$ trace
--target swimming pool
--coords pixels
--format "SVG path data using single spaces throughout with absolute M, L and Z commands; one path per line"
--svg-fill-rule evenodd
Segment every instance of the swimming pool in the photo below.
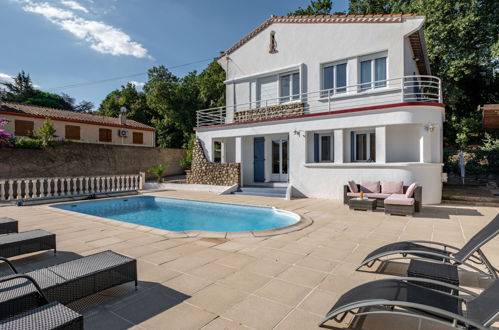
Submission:
M 267 207 L 259 207 L 176 199 L 150 196 L 136 197 L 53 205 L 56 208 L 100 217 L 113 219 L 135 224 L 173 231 L 181 231 L 198 230 L 220 232 L 254 231 L 281 228 L 297 223 L 301 219 L 298 215 L 288 212 L 282 211 Z

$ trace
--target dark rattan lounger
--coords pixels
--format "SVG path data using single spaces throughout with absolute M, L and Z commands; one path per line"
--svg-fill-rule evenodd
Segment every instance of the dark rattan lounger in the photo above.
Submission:
M 398 315 L 413 317 L 453 326 L 457 328 L 468 328 L 488 329 L 499 316 L 499 280 L 495 280 L 493 284 L 479 295 L 468 290 L 445 283 L 425 279 L 413 278 L 395 278 L 391 279 L 384 279 L 366 283 L 354 288 L 342 295 L 336 303 L 318 325 L 322 326 L 331 319 L 341 323 L 349 313 L 357 316 L 373 314 L 384 314 L 388 317 Z M 432 283 L 446 286 L 456 291 L 465 293 L 472 298 L 466 298 L 439 291 L 434 290 L 420 286 L 416 283 Z M 466 316 L 463 312 L 462 306 L 466 305 Z
M 34 285 L 22 276 L 26 275 L 35 280 L 49 301 L 56 301 L 65 304 L 126 282 L 134 281 L 137 287 L 137 271 L 136 260 L 110 251 L 102 252 L 24 274 L 16 274 L 0 278 L 0 292 L 0 318 L 10 317 L 26 310 L 38 307 L 43 304 Z M 0 259 L 7 262 L 13 271 L 17 273 L 15 267 L 5 258 Z
M 0 236 L 0 256 L 6 258 L 39 251 L 54 249 L 54 254 L 56 251 L 56 235 L 44 230 L 34 230 L 25 232 L 10 234 L 11 235 Z
M 10 218 L 7 218 L 3 217 L 5 218 L 0 218 L 0 234 L 18 233 L 18 221 Z
M 499 278 L 499 270 L 494 267 L 482 252 L 481 247 L 499 234 L 499 213 L 492 221 L 478 232 L 460 249 L 444 243 L 420 240 L 396 242 L 381 247 L 372 252 L 362 261 L 357 270 L 364 266 L 372 267 L 376 261 L 385 261 L 401 259 L 420 259 L 453 264 L 457 266 L 464 266 L 476 271 L 482 275 L 489 278 Z M 482 270 L 477 266 L 484 266 L 486 271 Z

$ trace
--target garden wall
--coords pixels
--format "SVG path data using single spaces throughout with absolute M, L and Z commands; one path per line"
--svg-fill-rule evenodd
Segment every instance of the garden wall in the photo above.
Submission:
M 147 169 L 158 164 L 169 165 L 164 175 L 180 174 L 184 172 L 179 163 L 185 151 L 182 149 L 141 147 L 121 146 L 78 143 L 65 143 L 59 146 L 42 149 L 30 149 L 0 148 L 0 178 L 51 177 L 79 176 L 88 175 L 131 174 L 137 174 L 141 171 L 146 172 L 147 178 L 153 178 L 151 174 L 147 173 Z

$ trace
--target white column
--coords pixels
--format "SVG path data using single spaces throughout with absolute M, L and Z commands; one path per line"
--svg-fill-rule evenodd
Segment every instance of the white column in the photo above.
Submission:
M 382 126 L 380 127 L 376 127 L 375 131 L 376 147 L 376 163 L 386 163 L 386 126 Z
M 243 144 L 242 137 L 236 137 L 235 140 L 235 161 L 236 163 L 240 163 L 240 178 L 241 186 L 243 186 Z
M 419 147 L 420 155 L 420 162 L 423 163 L 430 163 L 431 161 L 431 136 L 432 132 L 428 131 L 425 127 L 425 125 L 421 125 L 420 130 L 420 149 Z
M 305 131 L 300 130 L 297 128 L 289 133 L 288 158 L 288 179 L 290 184 L 294 186 L 300 186 L 300 181 L 305 179 L 302 172 L 304 168 L 303 164 L 307 162 L 307 135 Z M 295 131 L 299 133 L 295 135 Z M 311 136 L 313 139 L 313 134 Z
M 334 163 L 344 163 L 344 149 L 343 151 L 344 145 L 344 133 L 343 129 L 336 129 L 338 130 L 334 130 L 333 136 L 334 154 Z

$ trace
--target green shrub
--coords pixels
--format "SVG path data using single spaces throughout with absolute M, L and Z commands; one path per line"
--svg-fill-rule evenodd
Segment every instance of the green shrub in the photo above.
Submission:
M 45 148 L 52 144 L 55 140 L 55 133 L 56 131 L 50 119 L 49 118 L 45 118 L 43 125 L 35 132 L 34 133 L 35 137 L 39 139 L 41 142 L 43 147 Z
M 153 174 L 156 176 L 158 184 L 159 183 L 161 183 L 163 179 L 163 174 L 167 167 L 168 166 L 160 165 L 162 164 L 151 167 L 152 168 L 148 169 L 148 172 Z
M 193 133 L 190 137 L 186 147 L 186 151 L 184 156 L 180 161 L 180 166 L 183 168 L 187 170 L 191 169 L 192 162 L 192 158 L 194 145 L 196 139 L 196 135 Z
M 24 137 L 16 140 L 14 145 L 16 148 L 29 149 L 42 149 L 43 147 L 42 141 L 39 139 L 32 138 L 28 137 Z

